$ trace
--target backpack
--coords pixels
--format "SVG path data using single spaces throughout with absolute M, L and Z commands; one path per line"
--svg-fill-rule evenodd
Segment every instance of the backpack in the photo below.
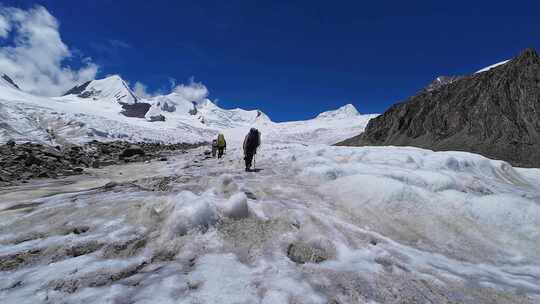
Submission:
M 254 152 L 258 147 L 260 144 L 260 134 L 258 130 L 256 129 L 251 129 L 247 136 L 246 141 L 245 147 L 246 151 Z
M 219 134 L 217 140 L 217 146 L 220 147 L 224 147 L 226 146 L 226 142 L 223 134 Z

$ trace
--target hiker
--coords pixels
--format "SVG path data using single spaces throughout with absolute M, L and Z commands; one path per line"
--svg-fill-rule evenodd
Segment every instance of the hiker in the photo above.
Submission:
M 226 148 L 226 143 L 225 138 L 223 134 L 219 134 L 217 140 L 218 158 L 221 158 L 223 155 Z
M 245 165 L 245 171 L 247 172 L 251 170 L 251 167 L 253 159 L 260 144 L 260 133 L 257 129 L 253 128 L 251 128 L 249 132 L 246 136 L 243 145 Z
M 215 158 L 217 153 L 218 148 L 217 143 L 217 139 L 214 139 L 212 142 L 212 157 Z

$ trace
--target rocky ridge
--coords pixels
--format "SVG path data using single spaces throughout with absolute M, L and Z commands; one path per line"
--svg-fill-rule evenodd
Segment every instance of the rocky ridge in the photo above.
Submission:
M 394 105 L 383 114 L 371 120 L 363 133 L 338 144 L 353 146 L 376 145 L 412 146 L 436 150 L 451 150 L 478 153 L 490 158 L 508 161 L 514 166 L 531 167 L 540 167 L 540 128 L 540 58 L 534 49 L 526 49 L 514 59 L 485 71 L 462 77 L 432 90 L 425 90 L 403 102 Z

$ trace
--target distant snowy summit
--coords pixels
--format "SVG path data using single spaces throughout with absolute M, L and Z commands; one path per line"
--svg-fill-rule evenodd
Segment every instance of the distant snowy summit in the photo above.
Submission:
M 208 98 L 208 90 L 204 85 L 196 83 L 176 86 L 170 94 L 147 97 L 138 96 L 120 76 L 114 75 L 80 84 L 58 97 L 37 96 L 20 89 L 7 74 L 0 78 L 0 142 L 6 142 L 11 139 L 20 142 L 29 141 L 53 144 L 74 143 L 83 143 L 93 140 L 108 141 L 115 140 L 161 142 L 200 142 L 209 141 L 219 133 L 225 133 L 231 141 L 241 141 L 247 129 L 257 126 L 265 135 L 265 140 L 287 142 L 334 143 L 352 136 L 362 131 L 369 120 L 376 115 L 360 115 L 354 106 L 350 104 L 343 106 L 336 110 L 324 112 L 313 119 L 302 121 L 275 123 L 262 110 L 228 109 L 222 108 Z
M 259 122 L 270 122 L 269 117 L 260 110 L 249 110 L 235 109 L 229 110 L 220 108 L 205 96 L 175 92 L 165 95 L 160 95 L 148 98 L 144 98 L 137 96 L 120 76 L 114 75 L 102 79 L 89 81 L 73 88 L 66 92 L 63 97 L 72 99 L 76 98 L 93 100 L 99 102 L 118 103 L 121 107 L 119 114 L 132 118 L 144 118 L 149 121 L 156 122 L 171 120 L 188 121 L 214 127 L 232 127 Z
M 135 104 L 139 99 L 132 91 L 124 80 L 118 75 L 113 75 L 103 79 L 90 81 L 74 87 L 65 93 L 63 96 L 72 95 L 82 98 L 90 98 L 95 100 L 99 99 L 109 101 L 127 104 Z
M 140 98 L 137 97 L 122 78 L 118 75 L 114 75 L 98 80 L 93 80 L 74 87 L 65 93 L 63 96 L 75 96 L 79 98 L 97 100 L 114 103 L 116 103 L 122 106 L 121 114 L 128 117 L 137 118 L 145 118 L 151 106 L 150 103 L 140 102 Z
M 317 119 L 337 119 L 354 118 L 360 115 L 361 115 L 355 107 L 355 106 L 351 104 L 347 104 L 335 110 L 328 111 L 320 113 L 316 118 Z
M 167 95 L 156 96 L 152 98 L 143 101 L 152 105 L 145 117 L 151 120 L 152 117 L 163 117 L 164 120 L 184 119 L 193 120 L 210 127 L 216 127 L 227 128 L 258 123 L 272 122 L 266 114 L 259 110 L 229 109 L 224 109 L 218 106 L 208 98 L 193 98 L 177 92 L 173 92 Z

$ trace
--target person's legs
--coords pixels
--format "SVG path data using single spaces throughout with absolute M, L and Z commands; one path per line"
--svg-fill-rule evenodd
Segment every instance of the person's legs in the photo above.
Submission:
M 218 158 L 221 158 L 223 155 L 224 149 L 222 148 L 218 148 Z
M 251 168 L 253 157 L 254 156 L 253 153 L 246 152 L 245 157 L 244 156 L 245 161 L 246 171 L 250 170 Z

